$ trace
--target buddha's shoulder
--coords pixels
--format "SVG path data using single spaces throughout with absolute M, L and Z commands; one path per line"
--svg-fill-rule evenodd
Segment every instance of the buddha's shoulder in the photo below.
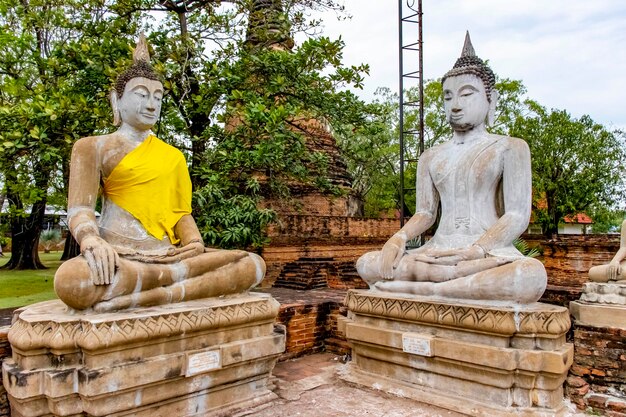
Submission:
M 505 148 L 514 149 L 528 149 L 528 145 L 525 140 L 519 138 L 503 135 L 493 134 L 489 133 L 488 137 L 491 141 L 496 142 Z
M 113 147 L 117 147 L 122 140 L 119 136 L 114 133 L 111 134 L 101 135 L 84 137 L 76 141 L 74 145 L 74 149 L 92 148 Z

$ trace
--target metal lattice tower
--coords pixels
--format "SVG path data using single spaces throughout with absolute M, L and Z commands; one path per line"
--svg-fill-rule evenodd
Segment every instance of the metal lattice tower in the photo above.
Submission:
M 409 191 L 415 191 L 414 184 L 408 188 L 405 183 L 405 171 L 407 164 L 416 164 L 417 158 L 408 159 L 406 149 L 406 138 L 413 137 L 418 137 L 418 156 L 424 152 L 424 122 L 423 99 L 423 71 L 422 0 L 398 0 L 399 20 L 399 132 L 400 154 L 400 221 L 402 227 L 408 215 L 405 202 L 405 194 Z M 405 110 L 415 108 L 419 113 L 419 120 L 417 128 L 405 128 Z M 405 100 L 406 89 L 418 85 L 419 95 L 417 100 Z

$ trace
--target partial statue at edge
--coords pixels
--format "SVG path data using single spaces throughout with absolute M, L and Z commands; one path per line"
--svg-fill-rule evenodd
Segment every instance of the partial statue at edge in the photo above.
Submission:
M 611 260 L 609 264 L 596 266 L 592 267 L 589 271 L 589 277 L 591 281 L 598 282 L 612 282 L 622 284 L 626 284 L 626 219 L 621 226 L 620 248 Z
M 547 276 L 542 263 L 537 260 L 523 256 L 511 243 L 527 229 L 531 207 L 531 165 L 529 148 L 524 140 L 491 134 L 486 131 L 486 122 L 491 123 L 495 112 L 497 97 L 494 72 L 475 54 L 468 32 L 461 56 L 442 80 L 445 115 L 453 130 L 451 140 L 426 150 L 420 158 L 417 171 L 416 212 L 403 228 L 388 240 L 381 251 L 366 253 L 357 262 L 358 273 L 374 290 L 468 300 L 505 301 L 524 304 L 538 301 L 546 288 Z M 439 204 L 441 207 L 441 218 L 434 236 L 423 247 L 406 251 L 406 242 L 422 234 L 435 223 Z
M 133 65 L 119 76 L 110 97 L 114 115 L 114 124 L 120 128 L 112 134 L 83 138 L 76 142 L 72 150 L 68 206 L 69 229 L 80 245 L 81 255 L 62 264 L 55 276 L 55 290 L 62 301 L 72 308 L 81 310 L 93 307 L 95 311 L 111 311 L 130 307 L 157 305 L 242 292 L 260 283 L 265 273 L 265 263 L 261 257 L 244 251 L 208 249 L 204 247 L 200 233 L 191 214 L 191 184 L 185 158 L 179 150 L 159 140 L 151 131 L 159 117 L 164 89 L 159 77 L 150 66 L 147 42 L 142 34 L 133 55 Z M 100 187 L 103 195 L 100 221 L 96 223 L 95 206 Z

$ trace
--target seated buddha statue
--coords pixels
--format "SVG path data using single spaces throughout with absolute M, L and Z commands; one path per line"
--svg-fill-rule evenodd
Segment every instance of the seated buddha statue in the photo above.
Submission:
M 205 248 L 199 231 L 191 214 L 191 183 L 185 158 L 180 151 L 158 139 L 151 130 L 159 118 L 164 90 L 163 85 L 150 65 L 147 45 L 142 34 L 133 55 L 134 64 L 120 75 L 110 96 L 117 131 L 108 135 L 86 137 L 77 141 L 72 149 L 68 205 L 68 222 L 70 230 L 80 246 L 81 255 L 63 263 L 55 274 L 54 287 L 59 298 L 71 308 L 79 310 L 92 308 L 99 313 L 137 306 L 149 306 L 244 292 L 260 282 L 265 275 L 265 263 L 258 255 L 238 250 L 221 250 Z M 95 208 L 100 188 L 102 192 L 101 218 L 96 222 Z
M 622 223 L 621 228 L 620 247 L 612 259 L 609 264 L 601 265 L 592 267 L 589 271 L 589 277 L 591 281 L 598 282 L 612 282 L 626 285 L 626 220 L 625 219 Z
M 502 301 L 525 304 L 537 301 L 546 289 L 547 277 L 544 266 L 537 260 L 523 256 L 511 243 L 527 229 L 531 207 L 531 163 L 528 145 L 521 139 L 487 133 L 486 125 L 494 116 L 497 99 L 494 73 L 476 54 L 467 33 L 461 57 L 442 79 L 445 115 L 453 131 L 451 139 L 424 152 L 418 162 L 416 192 L 416 212 L 404 226 L 386 242 L 381 251 L 366 253 L 357 262 L 357 271 L 373 290 L 453 299 Z M 427 231 L 436 221 L 439 206 L 441 212 L 438 226 L 432 238 L 418 249 L 406 250 L 406 242 Z

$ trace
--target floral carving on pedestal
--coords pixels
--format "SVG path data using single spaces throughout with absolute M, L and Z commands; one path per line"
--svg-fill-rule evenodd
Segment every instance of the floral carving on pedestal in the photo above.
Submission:
M 35 310 L 31 308 L 19 313 L 19 318 L 11 328 L 8 337 L 13 348 L 25 351 L 44 348 L 59 350 L 72 350 L 80 348 L 88 350 L 96 350 L 103 347 L 110 347 L 153 339 L 164 338 L 187 333 L 237 326 L 247 323 L 257 323 L 263 321 L 273 321 L 277 314 L 279 305 L 273 298 L 249 296 L 232 303 L 219 299 L 194 301 L 185 303 L 187 309 L 179 311 L 175 308 L 161 307 L 162 312 L 156 315 L 153 308 L 141 308 L 118 313 L 73 315 L 67 312 L 65 306 L 58 301 L 42 303 Z
M 449 300 L 436 300 L 423 297 L 411 297 L 403 298 L 396 294 L 390 295 L 365 291 L 352 290 L 348 292 L 345 303 L 349 311 L 359 315 L 395 319 L 432 324 L 444 327 L 457 327 L 505 335 L 521 334 L 554 335 L 562 335 L 570 328 L 570 318 L 567 309 L 561 307 L 546 305 L 542 305 L 540 310 L 530 305 L 521 306 L 454 303 Z

